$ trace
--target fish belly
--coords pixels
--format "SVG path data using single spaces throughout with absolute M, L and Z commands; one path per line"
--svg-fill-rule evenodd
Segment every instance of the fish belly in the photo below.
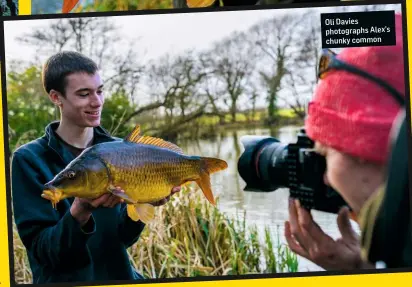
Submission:
M 188 156 L 182 155 L 170 150 L 153 146 L 133 143 L 123 143 L 123 145 L 104 156 L 110 170 L 112 184 L 116 186 L 120 186 L 130 198 L 137 202 L 144 203 L 158 201 L 170 195 L 173 187 L 178 186 L 188 181 L 196 180 L 199 176 L 199 161 L 192 159 Z

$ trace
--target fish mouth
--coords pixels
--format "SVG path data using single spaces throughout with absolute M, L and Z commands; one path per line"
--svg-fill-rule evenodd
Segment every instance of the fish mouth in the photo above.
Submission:
M 59 189 L 52 186 L 48 184 L 46 184 L 42 194 L 41 193 L 41 197 L 51 201 L 53 208 L 56 209 L 57 202 L 58 203 L 61 199 L 62 195 L 62 191 Z

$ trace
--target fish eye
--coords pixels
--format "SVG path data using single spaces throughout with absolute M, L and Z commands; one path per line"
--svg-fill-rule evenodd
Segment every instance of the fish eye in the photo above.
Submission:
M 67 175 L 69 179 L 73 179 L 75 176 L 75 172 L 73 171 L 69 171 Z

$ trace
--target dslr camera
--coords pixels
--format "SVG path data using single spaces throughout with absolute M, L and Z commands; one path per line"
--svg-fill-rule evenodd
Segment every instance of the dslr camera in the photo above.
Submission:
M 306 135 L 305 129 L 301 128 L 298 134 L 296 143 L 283 144 L 278 140 L 272 137 L 252 136 L 248 135 L 241 138 L 241 142 L 245 149 L 238 161 L 238 170 L 241 177 L 246 183 L 245 191 L 262 192 L 270 192 L 275 191 L 280 188 L 289 188 L 290 197 L 299 199 L 302 206 L 308 210 L 312 209 L 330 213 L 338 213 L 341 207 L 348 206 L 342 197 L 331 187 L 324 183 L 324 174 L 326 170 L 326 158 L 314 151 L 314 142 Z

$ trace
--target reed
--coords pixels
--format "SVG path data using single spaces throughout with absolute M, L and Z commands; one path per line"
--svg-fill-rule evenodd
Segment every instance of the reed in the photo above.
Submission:
M 276 242 L 267 227 L 262 237 L 256 225 L 248 226 L 244 215 L 242 220 L 239 216 L 230 218 L 207 202 L 200 191 L 189 186 L 174 196 L 169 203 L 156 209 L 156 219 L 146 227 L 137 243 L 128 249 L 131 261 L 137 270 L 146 278 L 170 278 L 204 276 L 215 276 L 286 272 L 296 272 L 298 268 L 297 257 L 287 247 L 279 242 L 279 237 Z M 31 283 L 31 275 L 24 247 L 21 242 L 14 226 L 15 279 L 17 284 Z

